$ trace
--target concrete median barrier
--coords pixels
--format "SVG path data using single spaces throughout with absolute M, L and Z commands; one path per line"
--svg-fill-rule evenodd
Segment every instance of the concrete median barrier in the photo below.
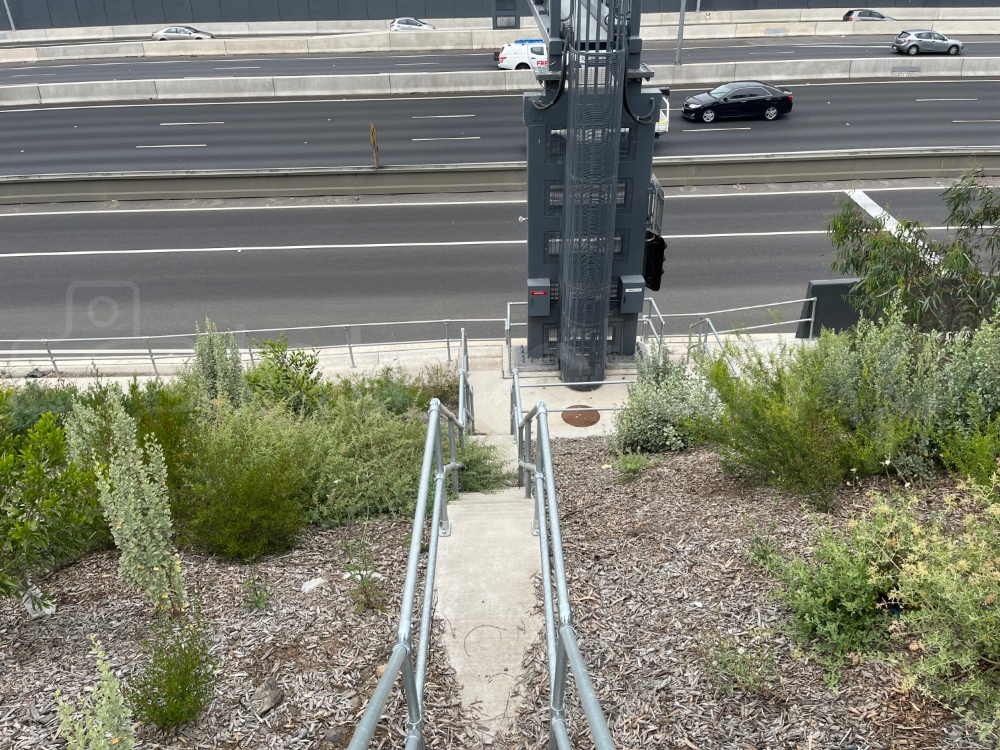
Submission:
M 785 61 L 739 62 L 735 64 L 734 80 L 761 80 L 775 82 L 797 80 L 816 80 L 849 79 L 851 70 L 851 60 L 843 59 L 798 61 L 791 65 Z
M 388 95 L 392 94 L 389 74 L 371 74 L 369 75 L 323 76 L 281 76 L 272 78 L 274 96 L 292 98 L 315 96 L 329 96 Z
M 962 58 L 962 76 L 1000 76 L 1000 58 Z
M 107 58 L 138 57 L 144 57 L 143 44 L 138 42 L 125 43 L 119 42 L 110 42 L 85 45 L 88 57 Z M 81 51 L 81 45 L 55 46 L 34 47 L 37 61 L 46 61 L 70 59 L 77 59 Z
M 197 41 L 150 41 L 142 43 L 143 56 L 151 58 L 162 57 L 191 56 L 222 56 L 226 54 L 226 43 L 222 40 L 199 40 Z
M 287 21 L 281 23 L 281 34 L 289 34 L 293 35 L 304 34 L 314 35 L 318 33 L 318 28 L 317 21 Z M 251 22 L 247 24 L 249 35 L 273 35 L 273 24 L 269 22 Z
M 290 54 L 309 54 L 308 40 L 304 38 L 298 39 L 237 39 L 223 40 L 226 55 Z
M 309 53 L 342 53 L 371 51 L 376 52 L 385 52 L 390 51 L 390 39 L 388 31 L 377 33 L 349 34 L 309 38 L 307 41 Z
M 819 36 L 847 36 L 854 35 L 856 26 L 862 26 L 853 22 L 832 21 L 828 22 L 816 22 L 815 27 L 815 34 Z M 894 32 L 894 28 L 888 30 L 884 29 L 881 33 L 890 34 Z M 871 26 L 877 25 L 872 22 Z
M 487 91 L 494 92 L 506 90 L 506 71 L 473 71 L 456 73 L 394 73 L 389 75 L 391 94 L 436 93 L 454 93 L 478 91 Z
M 155 88 L 154 98 L 159 101 L 244 99 L 273 98 L 274 94 L 273 78 L 269 77 L 233 77 L 227 78 L 179 79 L 164 79 L 153 81 Z
M 36 48 L 18 48 L 6 49 L 0 48 L 0 63 L 12 63 L 37 62 L 37 52 Z
M 771 22 L 769 23 L 748 23 L 736 24 L 735 36 L 738 38 L 747 37 L 799 36 L 812 36 L 816 34 L 816 24 L 799 22 Z
M 937 76 L 942 77 L 961 76 L 963 60 L 959 57 L 933 57 L 921 56 L 915 57 L 895 55 L 889 58 L 861 59 L 851 60 L 850 79 L 917 77 Z
M 389 47 L 392 51 L 424 51 L 452 49 L 473 49 L 473 30 L 443 30 L 428 32 L 385 32 L 388 37 Z
M 348 20 L 346 21 L 317 21 L 317 33 L 322 34 L 354 32 L 387 32 L 389 27 L 390 21 L 386 20 Z
M 37 106 L 41 105 L 41 100 L 38 85 L 32 84 L 28 85 L 21 85 L 0 87 L 0 106 L 5 107 L 14 107 Z
M 144 101 L 153 101 L 157 99 L 157 91 L 154 81 L 101 81 L 97 82 L 38 84 L 41 105 L 57 104 Z
M 526 71 L 525 70 L 504 72 L 506 91 L 526 91 L 537 90 L 541 88 L 540 84 L 532 71 Z
M 45 29 L 45 40 L 57 42 L 68 41 L 114 39 L 114 28 L 110 26 L 99 26 L 97 27 L 66 27 Z
M 669 65 L 661 66 L 651 66 L 654 72 L 653 84 L 658 85 L 662 84 L 671 85 L 717 83 L 735 80 L 736 63 L 714 63 L 710 64 L 698 64 L 678 66 Z

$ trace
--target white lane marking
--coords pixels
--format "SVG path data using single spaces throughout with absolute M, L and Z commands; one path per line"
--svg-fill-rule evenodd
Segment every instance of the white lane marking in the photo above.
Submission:
M 757 55 L 778 54 L 784 54 L 789 55 L 794 54 L 794 51 L 770 51 L 768 52 L 749 52 L 748 55 Z
M 885 229 L 893 233 L 897 231 L 899 226 L 898 221 L 862 190 L 852 189 L 844 191 L 855 203 L 872 217 L 878 221 L 882 221 Z
M 478 140 L 481 138 L 477 136 L 475 137 L 445 137 L 423 138 L 414 138 L 410 140 L 416 142 L 421 141 L 439 141 L 462 140 Z
M 460 115 L 442 115 L 420 116 L 412 116 L 412 119 L 440 119 L 463 118 L 469 118 L 477 116 L 473 114 L 462 114 Z
M 261 66 L 228 66 L 226 67 L 215 67 L 214 70 L 237 70 L 256 69 L 260 69 Z
M 1000 122 L 1000 119 L 973 119 L 969 120 L 953 120 L 953 123 L 991 123 Z
M 46 216 L 62 216 L 128 214 L 174 213 L 194 212 L 243 211 L 262 211 L 296 209 L 318 209 L 408 207 L 412 206 L 416 207 L 486 205 L 525 204 L 526 200 L 471 200 L 467 201 L 408 202 L 388 203 L 367 203 L 279 205 L 245 206 L 204 206 L 127 209 L 63 210 L 0 213 L 0 219 L 21 216 L 35 217 Z M 842 192 L 840 189 L 831 192 Z
M 916 101 L 919 102 L 934 102 L 971 101 L 978 101 L 978 98 L 917 98 Z
M 420 63 L 395 63 L 396 66 L 417 66 L 436 65 L 441 64 L 437 62 L 422 62 Z
M 0 109 L 0 113 L 12 113 L 46 111 L 65 111 L 89 109 L 160 107 L 207 106 L 231 106 L 288 104 L 349 103 L 387 101 L 395 102 L 426 101 L 510 98 L 524 99 L 522 94 L 499 94 L 433 96 L 405 96 L 373 98 L 343 98 L 296 100 L 248 100 L 193 102 L 161 102 L 114 104 L 80 105 L 57 107 L 45 107 L 6 109 Z M 225 80 L 220 77 L 213 80 Z M 977 79 L 978 83 L 985 79 Z M 689 89 L 700 91 L 704 89 Z M 914 79 L 910 82 L 918 82 Z
M 135 149 L 145 149 L 168 148 L 184 148 L 207 147 L 207 144 L 167 144 L 163 145 L 137 145 Z
M 204 121 L 202 122 L 164 122 L 160 123 L 160 126 L 189 126 L 212 125 L 220 125 L 225 124 L 224 121 Z
M 15 74 L 10 77 L 26 77 L 49 76 L 54 76 L 56 73 L 37 73 L 33 74 Z
M 717 132 L 739 130 L 751 130 L 751 127 L 730 127 L 728 128 L 714 128 L 684 129 L 683 132 L 695 132 L 699 133 L 706 132 Z
M 286 245 L 214 247 L 204 248 L 170 248 L 148 249 L 59 251 L 51 251 L 16 253 L 0 253 L 0 258 L 15 258 L 136 254 L 204 253 L 237 252 L 249 251 L 316 250 L 367 249 L 421 247 L 457 247 L 511 245 L 525 245 L 527 240 L 480 240 L 473 241 L 423 242 L 344 244 Z

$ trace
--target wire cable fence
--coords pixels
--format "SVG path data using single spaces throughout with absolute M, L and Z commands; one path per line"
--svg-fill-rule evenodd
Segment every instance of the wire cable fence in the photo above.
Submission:
M 533 533 L 539 537 L 550 702 L 549 709 L 549 749 L 568 750 L 572 748 L 566 724 L 566 704 L 567 670 L 571 671 L 596 750 L 614 750 L 615 746 L 578 642 L 568 590 L 548 424 L 548 411 L 544 401 L 538 401 L 526 415 L 522 410 L 519 375 L 515 368 L 511 387 L 512 401 L 512 426 L 516 425 L 519 483 L 525 487 L 525 497 L 535 499 Z M 532 427 L 536 430 L 535 447 L 532 451 Z
M 447 511 L 446 482 L 450 476 L 453 494 L 459 493 L 458 470 L 463 467 L 457 460 L 457 448 L 474 429 L 473 390 L 468 380 L 468 346 L 463 328 L 460 341 L 460 385 L 458 414 L 453 414 L 435 398 L 431 401 L 428 413 L 429 420 L 422 465 L 421 476 L 410 541 L 409 553 L 396 641 L 387 665 L 357 725 L 347 750 L 363 750 L 370 745 L 398 676 L 402 675 L 402 686 L 407 709 L 405 750 L 420 750 L 424 749 L 423 732 L 425 719 L 424 704 L 424 689 L 430 642 L 434 597 L 434 582 L 439 538 L 450 535 L 451 527 Z M 419 633 L 415 649 L 413 641 L 413 617 L 416 604 L 418 575 L 431 483 L 434 487 L 426 568 L 422 590 L 422 604 Z M 448 464 L 444 462 L 445 444 L 442 420 L 447 423 Z

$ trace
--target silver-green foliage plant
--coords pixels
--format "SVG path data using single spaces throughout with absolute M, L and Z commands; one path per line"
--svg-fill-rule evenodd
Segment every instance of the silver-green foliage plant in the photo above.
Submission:
M 196 326 L 195 356 L 193 371 L 209 400 L 227 399 L 236 407 L 243 401 L 247 388 L 240 353 L 232 333 L 223 334 L 218 331 L 214 323 L 206 319 L 204 332 Z
M 143 593 L 158 610 L 182 611 L 188 605 L 179 556 L 172 543 L 172 522 L 166 483 L 167 473 L 162 451 L 152 436 L 147 437 L 145 451 L 138 445 L 135 421 L 125 412 L 120 392 L 112 390 L 99 411 L 80 403 L 76 404 L 67 424 L 70 454 L 74 460 L 95 467 L 101 506 L 116 545 L 120 551 L 119 576 Z M 109 463 L 103 465 L 98 458 L 107 455 Z M 100 445 L 105 438 L 107 446 Z
M 612 448 L 619 452 L 654 452 L 682 450 L 691 444 L 698 430 L 699 421 L 711 418 L 716 409 L 716 404 L 703 380 L 690 373 L 684 364 L 671 361 L 668 352 L 654 347 L 648 353 L 637 356 L 637 382 L 629 387 L 628 403 L 625 409 L 616 414 L 613 433 L 610 440 Z
M 61 699 L 59 690 L 55 695 L 58 706 L 57 712 L 60 720 L 59 733 L 66 741 L 68 750 L 131 750 L 136 746 L 132 730 L 132 715 L 124 699 L 119 681 L 112 672 L 98 641 L 92 636 L 93 649 L 96 654 L 100 680 L 94 691 L 91 699 L 85 699 L 75 706 Z
M 98 519 L 93 475 L 72 462 L 67 462 L 64 432 L 57 424 L 55 415 L 46 412 L 23 438 L 11 434 L 0 443 L 0 597 L 19 595 L 32 615 L 48 611 L 52 603 L 34 586 L 33 577 L 49 572 L 58 562 L 71 559 L 82 552 L 91 540 Z
M 995 315 L 973 331 L 961 331 L 952 338 L 948 360 L 943 371 L 944 390 L 943 419 L 943 430 L 967 432 L 985 423 L 1000 414 L 1000 321 Z

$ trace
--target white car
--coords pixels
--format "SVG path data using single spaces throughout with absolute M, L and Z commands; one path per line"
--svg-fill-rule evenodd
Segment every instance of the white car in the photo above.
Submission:
M 499 68 L 507 70 L 541 70 L 546 71 L 548 67 L 548 57 L 544 39 L 531 39 L 529 40 L 518 40 L 514 42 L 505 44 L 501 51 L 495 55 Z
M 654 132 L 654 137 L 659 139 L 661 135 L 668 133 L 669 129 L 669 118 L 670 110 L 668 96 L 669 98 L 670 91 L 668 87 L 663 87 L 658 89 L 662 96 L 661 103 L 661 108 L 659 118 L 655 125 Z
M 180 40 L 194 40 L 213 39 L 214 35 L 208 32 L 204 32 L 188 26 L 176 26 L 165 28 L 152 34 L 152 39 L 157 41 Z
M 433 25 L 412 17 L 396 18 L 390 24 L 389 31 L 427 31 L 436 29 L 437 28 Z

